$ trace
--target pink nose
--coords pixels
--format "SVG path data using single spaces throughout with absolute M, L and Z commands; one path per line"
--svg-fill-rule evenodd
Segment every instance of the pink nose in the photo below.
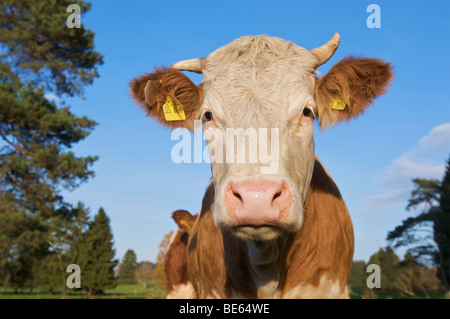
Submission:
M 237 224 L 242 225 L 262 226 L 263 225 L 278 225 L 286 216 L 291 204 L 291 194 L 288 186 L 286 182 L 262 181 L 258 182 L 244 181 L 235 183 L 230 182 L 225 190 L 225 204 L 228 214 Z

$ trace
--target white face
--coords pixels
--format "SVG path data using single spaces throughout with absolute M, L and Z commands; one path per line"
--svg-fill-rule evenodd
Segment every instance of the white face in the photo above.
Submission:
M 258 39 L 243 37 L 219 49 L 207 57 L 204 66 L 204 101 L 199 114 L 205 123 L 205 136 L 210 138 L 208 144 L 212 161 L 212 169 L 216 193 L 213 216 L 216 226 L 223 230 L 229 230 L 244 240 L 260 241 L 274 240 L 284 233 L 297 231 L 301 227 L 303 218 L 303 206 L 312 176 L 314 157 L 313 120 L 315 105 L 313 96 L 315 79 L 313 66 L 316 61 L 310 52 L 289 42 L 278 39 L 263 37 Z M 234 135 L 243 137 L 240 142 Z

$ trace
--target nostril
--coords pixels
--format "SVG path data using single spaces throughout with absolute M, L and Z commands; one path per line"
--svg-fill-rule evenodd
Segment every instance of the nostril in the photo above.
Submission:
M 242 198 L 240 194 L 236 192 L 233 191 L 233 195 L 241 201 L 242 201 Z
M 276 193 L 273 198 L 272 201 L 276 200 L 276 198 L 280 197 L 282 193 L 282 191 L 280 191 Z

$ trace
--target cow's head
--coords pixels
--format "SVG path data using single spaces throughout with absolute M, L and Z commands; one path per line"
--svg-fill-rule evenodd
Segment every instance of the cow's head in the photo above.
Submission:
M 393 75 L 390 65 L 377 59 L 347 57 L 334 65 L 326 75 L 318 78 L 316 68 L 331 58 L 339 44 L 339 35 L 335 34 L 329 42 L 318 48 L 309 51 L 290 42 L 264 35 L 242 37 L 215 51 L 206 57 L 178 62 L 170 68 L 158 69 L 153 73 L 139 77 L 131 83 L 132 95 L 150 115 L 169 127 L 185 127 L 193 131 L 195 119 L 203 121 L 210 151 L 215 190 L 214 210 L 213 215 L 216 226 L 246 240 L 261 241 L 274 240 L 284 233 L 297 231 L 301 227 L 303 219 L 303 207 L 313 171 L 314 157 L 313 120 L 317 118 L 322 128 L 353 118 L 363 113 L 376 97 L 385 92 Z M 163 106 L 168 97 L 183 108 L 186 119 L 181 121 L 166 121 Z M 185 75 L 175 69 L 202 73 L 204 77 L 203 83 L 197 86 Z

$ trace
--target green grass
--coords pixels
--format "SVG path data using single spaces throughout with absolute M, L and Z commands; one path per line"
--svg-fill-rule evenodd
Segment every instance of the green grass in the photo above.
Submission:
M 124 285 L 119 285 L 115 288 L 111 289 L 105 291 L 105 294 L 109 295 L 118 296 L 123 296 L 134 297 L 140 299 L 146 298 L 147 294 L 147 289 L 145 289 L 141 288 L 138 284 L 122 284 Z
M 86 295 L 86 291 L 76 292 L 68 288 L 65 299 L 165 299 L 165 291 L 157 286 L 156 281 L 144 289 L 137 284 L 122 284 L 113 289 L 106 290 L 104 295 L 90 297 Z M 50 294 L 43 289 L 35 288 L 31 294 L 28 288 L 20 290 L 16 293 L 14 293 L 14 289 L 8 288 L 2 293 L 0 292 L 0 299 L 60 299 L 62 298 L 60 290 Z M 436 299 L 442 299 L 446 297 L 444 293 L 428 296 L 424 294 L 418 294 L 417 297 L 406 295 L 378 293 L 376 298 L 381 299 L 425 299 L 429 298 Z M 350 286 L 350 299 L 361 299 L 362 290 L 362 286 Z
M 349 291 L 350 299 L 361 299 L 362 286 L 349 286 Z
M 405 294 L 404 295 L 398 294 L 381 293 L 377 293 L 376 296 L 377 299 L 444 299 L 446 298 L 445 293 L 432 294 L 427 296 L 426 294 L 422 293 L 417 293 L 416 296 L 413 296 Z M 361 294 L 362 296 L 362 287 L 360 286 L 350 286 L 350 291 L 349 291 L 351 300 L 352 299 L 362 299 Z
M 146 288 L 141 288 L 138 284 L 118 285 L 116 288 L 105 291 L 106 294 L 115 296 L 119 297 L 125 297 L 128 299 L 144 299 L 148 298 L 155 299 L 165 299 L 165 291 L 157 286 L 156 282 L 155 282 L 151 284 Z
M 165 299 L 165 291 L 158 287 L 156 283 L 152 283 L 147 288 L 143 289 L 137 284 L 118 285 L 115 289 L 107 289 L 103 295 L 88 297 L 85 291 L 78 292 L 67 288 L 65 299 Z M 24 289 L 19 289 L 17 294 L 11 287 L 4 290 L 0 290 L 0 299 L 62 299 L 61 290 L 57 290 L 52 294 L 50 294 L 43 289 L 36 288 L 31 293 L 28 288 Z

